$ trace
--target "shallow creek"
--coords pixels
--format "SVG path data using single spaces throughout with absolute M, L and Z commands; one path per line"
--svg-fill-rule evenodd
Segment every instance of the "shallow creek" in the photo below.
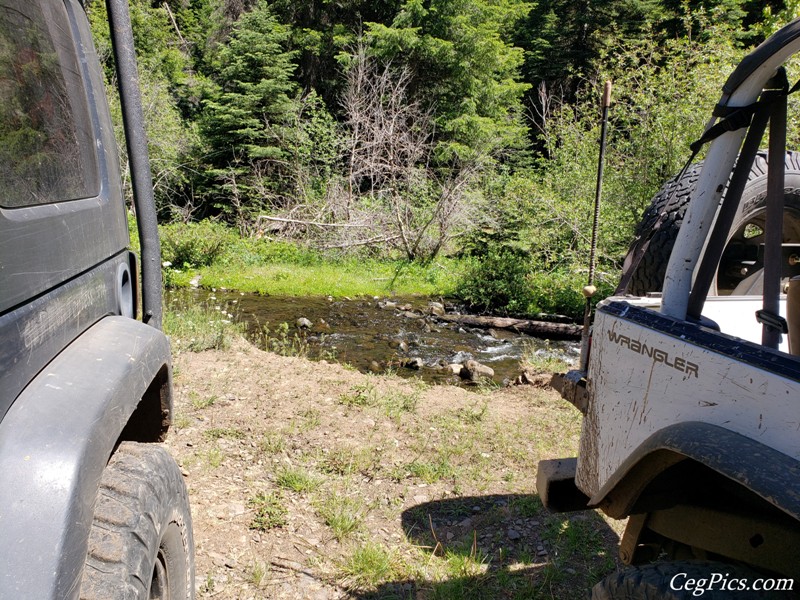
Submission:
M 494 381 L 499 384 L 517 377 L 521 371 L 519 362 L 522 355 L 557 356 L 573 361 L 577 358 L 578 343 L 544 340 L 508 331 L 481 329 L 440 321 L 430 314 L 429 298 L 411 297 L 337 299 L 318 297 L 276 297 L 225 291 L 192 290 L 175 292 L 166 300 L 179 303 L 203 303 L 246 325 L 248 336 L 258 347 L 280 351 L 282 347 L 292 347 L 313 359 L 327 359 L 350 365 L 362 371 L 393 371 L 403 376 L 419 377 L 428 382 L 458 382 L 447 365 L 473 359 L 492 368 L 495 372 Z M 409 368 L 403 365 L 416 358 L 421 359 L 422 368 Z M 297 325 L 301 318 L 310 322 L 310 327 L 302 328 Z M 457 308 L 445 303 L 448 313 Z

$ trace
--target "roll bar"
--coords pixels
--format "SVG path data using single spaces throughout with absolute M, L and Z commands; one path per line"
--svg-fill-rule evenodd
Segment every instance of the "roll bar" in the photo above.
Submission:
M 689 204 L 672 253 L 668 265 L 663 286 L 662 313 L 681 320 L 686 319 L 690 293 L 696 266 L 705 248 L 710 230 L 714 222 L 719 204 L 747 131 L 743 128 L 722 134 L 711 142 L 696 187 Z M 764 88 L 780 66 L 790 57 L 800 50 L 800 18 L 781 29 L 758 47 L 741 62 L 728 79 L 723 87 L 723 94 L 715 110 L 715 115 L 737 108 L 745 107 L 756 101 Z M 710 121 L 707 130 L 715 123 L 716 116 Z
M 152 181 L 142 107 L 129 9 L 127 0 L 106 0 L 112 44 L 114 53 L 131 178 L 134 205 L 141 247 L 142 311 L 142 321 L 161 330 L 162 318 L 162 289 L 160 244 L 155 207 Z

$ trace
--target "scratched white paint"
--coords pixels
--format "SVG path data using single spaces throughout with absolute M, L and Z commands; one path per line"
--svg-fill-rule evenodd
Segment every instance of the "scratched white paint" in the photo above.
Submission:
M 584 420 L 577 476 L 579 487 L 590 496 L 597 493 L 628 456 L 652 434 L 670 425 L 688 421 L 698 421 L 721 426 L 754 439 L 796 459 L 800 459 L 800 383 L 792 381 L 642 326 L 599 312 L 595 322 L 588 377 L 592 399 Z
M 763 299 L 759 294 L 748 296 L 709 296 L 704 304 L 702 312 L 703 316 L 715 322 L 719 327 L 721 332 L 750 341 L 757 344 L 761 344 L 762 338 L 762 326 L 756 319 L 755 312 L 763 307 Z M 624 301 L 636 306 L 658 310 L 662 304 L 659 298 L 627 298 L 615 298 Z M 782 317 L 786 318 L 786 295 L 781 295 L 779 299 L 779 313 Z M 782 336 L 782 340 L 779 346 L 780 351 L 788 352 L 788 336 Z

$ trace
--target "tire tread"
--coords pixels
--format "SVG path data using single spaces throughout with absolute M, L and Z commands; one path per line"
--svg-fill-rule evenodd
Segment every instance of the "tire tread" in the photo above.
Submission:
M 109 461 L 102 478 L 98 492 L 95 510 L 95 518 L 90 532 L 88 550 L 80 596 L 81 600 L 140 599 L 146 598 L 153 564 L 161 537 L 162 519 L 166 509 L 168 524 L 175 521 L 180 529 L 184 548 L 188 558 L 187 598 L 193 597 L 193 569 L 191 523 L 188 508 L 188 497 L 180 471 L 172 458 L 164 448 L 150 444 L 125 443 L 121 444 Z

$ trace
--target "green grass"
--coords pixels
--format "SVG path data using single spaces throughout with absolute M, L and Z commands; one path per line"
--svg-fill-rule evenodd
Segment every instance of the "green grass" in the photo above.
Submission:
M 248 575 L 248 579 L 255 587 L 260 588 L 266 581 L 270 573 L 270 568 L 268 564 L 258 561 L 256 561 L 251 564 Z
M 455 470 L 448 458 L 440 455 L 436 457 L 432 457 L 432 460 L 416 460 L 406 465 L 406 469 L 412 476 L 422 480 L 425 484 L 431 484 L 445 478 L 452 477 L 455 475 Z
M 340 395 L 339 400 L 340 404 L 351 407 L 361 407 L 374 406 L 377 402 L 377 393 L 374 385 L 368 383 L 353 386 L 350 392 Z
M 366 383 L 353 386 L 349 392 L 339 396 L 339 403 L 346 406 L 363 408 L 368 407 L 379 407 L 385 415 L 396 421 L 404 413 L 412 413 L 416 410 L 422 391 L 422 386 L 410 391 L 395 389 L 378 390 L 372 383 Z
M 358 590 L 370 590 L 381 584 L 396 578 L 403 572 L 404 564 L 398 554 L 382 544 L 374 542 L 369 542 L 356 546 L 340 565 L 340 573 L 347 588 Z
M 381 453 L 378 449 L 368 446 L 363 446 L 358 448 L 348 447 L 336 447 L 323 455 L 320 461 L 320 467 L 325 473 L 342 476 L 348 476 L 357 473 L 365 475 L 373 475 L 380 467 Z
M 173 349 L 179 351 L 199 352 L 210 349 L 223 350 L 229 348 L 233 340 L 244 333 L 244 326 L 233 322 L 233 315 L 222 306 L 218 310 L 213 306 L 199 304 L 179 307 L 172 305 L 167 305 L 164 313 L 163 322 L 164 332 L 171 338 Z
M 209 449 L 202 453 L 202 456 L 207 464 L 213 469 L 217 468 L 224 462 L 225 456 L 221 449 L 215 446 Z
M 193 407 L 198 410 L 212 406 L 216 401 L 218 397 L 214 396 L 202 397 L 193 390 L 189 392 L 190 396 L 190 400 Z
M 248 501 L 248 505 L 253 511 L 253 517 L 250 524 L 250 528 L 261 531 L 266 531 L 270 529 L 284 526 L 287 522 L 288 511 L 280 494 L 274 492 L 266 493 L 261 492 Z
M 451 295 L 465 267 L 461 261 L 442 257 L 426 265 L 397 260 L 379 260 L 359 258 L 328 258 L 304 255 L 283 257 L 266 254 L 255 258 L 251 255 L 238 258 L 228 253 L 211 265 L 171 270 L 169 284 L 178 287 L 188 287 L 190 280 L 197 275 L 201 275 L 201 286 L 208 288 L 221 288 L 263 294 L 290 296 L 368 296 L 392 293 L 400 295 Z
M 323 521 L 331 530 L 337 540 L 341 541 L 359 529 L 363 523 L 365 508 L 363 501 L 357 498 L 335 495 L 327 497 L 318 504 L 317 511 Z
M 300 433 L 305 433 L 319 427 L 321 423 L 321 412 L 317 409 L 308 409 L 300 414 L 298 418 L 293 420 L 291 424 L 293 429 Z
M 279 471 L 276 478 L 276 483 L 279 487 L 300 493 L 304 493 L 312 491 L 318 488 L 322 483 L 320 478 L 301 468 L 286 467 Z
M 574 364 L 569 362 L 562 357 L 552 354 L 545 349 L 539 349 L 532 345 L 527 345 L 523 351 L 522 356 L 520 361 L 523 368 L 537 373 L 542 373 L 549 374 L 559 372 L 563 373 L 573 368 L 576 368 Z
M 259 444 L 259 448 L 264 452 L 271 455 L 282 453 L 286 448 L 286 437 L 283 433 L 275 431 L 266 431 L 263 435 Z
M 217 440 L 222 438 L 229 439 L 236 439 L 240 440 L 245 438 L 246 436 L 245 432 L 234 428 L 211 428 L 213 429 L 206 430 L 203 435 L 210 440 Z
M 563 567 L 570 567 L 587 573 L 592 578 L 596 578 L 614 568 L 614 561 L 612 555 L 607 552 L 602 535 L 598 526 L 601 522 L 601 518 L 595 513 L 580 513 L 573 515 L 546 514 L 546 526 L 543 538 L 553 547 L 557 549 L 557 553 L 551 577 L 558 580 L 566 575 Z

